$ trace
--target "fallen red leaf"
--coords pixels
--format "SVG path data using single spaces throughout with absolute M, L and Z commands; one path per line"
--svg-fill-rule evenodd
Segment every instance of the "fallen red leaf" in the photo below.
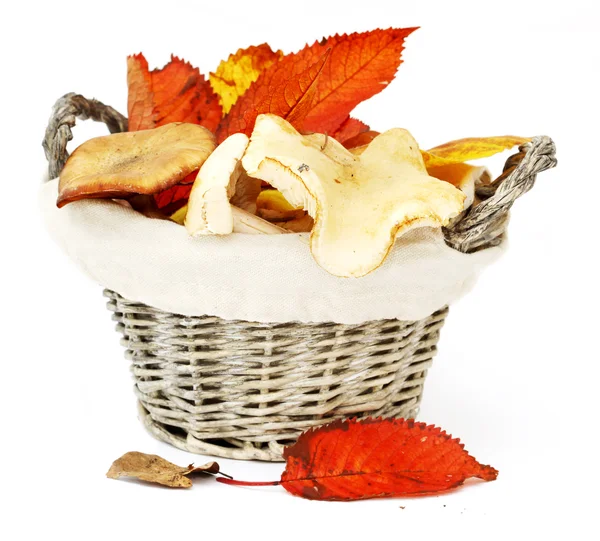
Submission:
M 302 62 L 294 55 L 288 55 L 260 74 L 258 78 L 236 102 L 222 121 L 217 131 L 217 142 L 221 142 L 230 135 L 241 132 L 251 135 L 257 115 L 265 113 L 272 113 L 288 120 L 291 124 L 298 126 L 302 123 L 312 106 L 317 90 L 317 81 L 329 56 L 329 51 L 323 51 L 322 55 L 313 62 Z
M 186 122 L 201 125 L 214 132 L 221 120 L 222 112 L 218 97 L 213 91 L 210 84 L 198 70 L 183 60 L 173 56 L 168 64 L 162 68 L 149 71 L 147 62 L 142 53 L 128 57 L 128 103 L 129 131 L 134 131 L 153 128 L 172 122 Z
M 436 493 L 460 486 L 468 478 L 475 477 L 488 481 L 495 480 L 498 474 L 494 468 L 480 464 L 464 450 L 464 445 L 439 428 L 412 420 L 396 419 L 339 420 L 302 434 L 296 443 L 284 450 L 286 468 L 279 481 L 263 483 L 247 482 L 218 478 L 219 482 L 236 485 L 256 486 L 261 485 L 282 485 L 289 493 L 309 499 L 342 501 Z

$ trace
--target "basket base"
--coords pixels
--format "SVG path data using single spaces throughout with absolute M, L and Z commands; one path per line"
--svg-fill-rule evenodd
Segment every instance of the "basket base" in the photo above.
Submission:
M 142 403 L 138 401 L 138 412 L 139 418 L 148 432 L 157 439 L 185 451 L 196 454 L 225 458 L 243 460 L 253 460 L 277 462 L 284 462 L 283 452 L 284 446 L 294 442 L 294 440 L 280 442 L 274 441 L 267 443 L 255 443 L 246 441 L 229 439 L 225 440 L 216 440 L 207 441 L 196 438 L 190 433 L 177 433 L 172 430 L 173 428 L 156 421 Z M 397 413 L 388 415 L 390 417 L 416 418 L 419 410 L 419 403 L 406 408 L 400 408 Z M 315 426 L 329 422 L 334 419 L 328 419 L 314 424 Z M 358 418 L 366 416 L 357 415 Z
M 223 320 L 213 316 L 185 317 L 128 300 L 108 290 L 109 304 L 122 339 L 135 381 L 134 389 L 140 405 L 140 417 L 148 431 L 157 438 L 188 452 L 234 459 L 281 461 L 284 447 L 293 443 L 303 431 L 338 419 L 358 417 L 393 417 L 414 418 L 418 411 L 426 375 L 435 354 L 440 331 L 448 310 L 444 308 L 419 321 L 380 320 L 353 325 L 330 323 L 294 323 L 278 324 Z

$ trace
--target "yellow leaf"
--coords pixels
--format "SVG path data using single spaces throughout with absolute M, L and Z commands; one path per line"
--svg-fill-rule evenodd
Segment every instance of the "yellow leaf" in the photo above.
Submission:
M 170 220 L 171 220 L 181 225 L 185 225 L 184 224 L 188 209 L 188 205 L 186 204 L 175 212 L 170 216 Z
M 494 136 L 496 137 L 474 138 L 469 138 L 461 139 L 449 142 L 426 151 L 422 151 L 423 158 L 426 166 L 428 167 L 460 163 L 481 158 L 488 157 L 513 147 L 530 141 L 530 138 L 511 136 Z
M 210 74 L 210 82 L 214 91 L 219 97 L 223 111 L 223 115 L 227 114 L 237 100 L 250 86 L 257 79 L 261 72 L 279 60 L 283 54 L 280 50 L 274 52 L 267 43 L 256 46 L 252 46 L 245 49 L 240 49 L 234 54 L 230 55 L 226 61 L 222 61 L 215 72 Z
M 280 191 L 273 189 L 268 189 L 262 191 L 259 195 L 257 201 L 257 207 L 260 209 L 265 209 L 285 212 L 295 210 L 302 207 L 293 207 L 284 197 Z

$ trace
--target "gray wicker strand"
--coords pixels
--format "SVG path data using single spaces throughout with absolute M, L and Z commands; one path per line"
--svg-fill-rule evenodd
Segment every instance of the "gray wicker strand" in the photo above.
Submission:
M 49 165 L 49 179 L 57 178 L 68 158 L 67 143 L 73 138 L 71 128 L 75 125 L 77 117 L 83 120 L 89 119 L 105 123 L 111 133 L 127 131 L 127 118 L 114 109 L 94 99 L 90 100 L 74 93 L 69 93 L 60 98 L 55 104 L 52 111 L 43 142 L 43 146 Z
M 448 311 L 445 307 L 419 321 L 379 320 L 356 325 L 325 323 L 304 324 L 296 322 L 281 324 L 232 321 L 210 316 L 190 317 L 166 312 L 125 298 L 107 289 L 105 294 L 131 364 L 140 417 L 148 431 L 159 439 L 187 451 L 230 458 L 281 461 L 283 447 L 292 442 L 305 430 L 337 418 L 375 416 L 415 417 L 419 409 L 425 377 L 435 354 L 440 331 Z M 554 146 L 548 137 L 539 137 L 520 148 L 520 152 L 509 158 L 502 175 L 491 184 L 479 187 L 477 194 L 481 202 L 444 231 L 448 244 L 464 253 L 500 243 L 504 233 L 509 209 L 516 199 L 532 187 L 536 173 L 555 165 Z M 67 94 L 56 103 L 43 143 L 50 166 L 50 179 L 59 174 L 68 156 L 66 149 L 76 117 L 91 118 L 107 123 L 112 133 L 127 130 L 127 120 L 112 108 L 75 94 Z
M 425 376 L 435 354 L 440 331 L 448 311 L 444 308 L 419 321 L 380 320 L 354 325 L 327 323 L 296 323 L 278 324 L 229 321 L 216 317 L 184 317 L 132 302 L 107 289 L 108 305 L 127 349 L 126 358 L 131 361 L 140 416 L 148 431 L 158 438 L 186 451 L 238 459 L 281 460 L 283 446 L 294 441 L 302 431 L 340 417 L 374 416 L 415 418 L 419 408 Z

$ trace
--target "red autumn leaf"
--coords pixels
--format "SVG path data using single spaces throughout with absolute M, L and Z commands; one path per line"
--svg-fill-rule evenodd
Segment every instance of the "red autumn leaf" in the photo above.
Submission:
M 495 480 L 498 473 L 494 468 L 480 464 L 464 450 L 464 445 L 439 428 L 412 420 L 396 419 L 353 419 L 333 422 L 302 434 L 296 443 L 284 450 L 286 468 L 279 481 L 267 483 L 244 482 L 227 479 L 217 479 L 222 483 L 247 486 L 270 485 L 281 485 L 292 494 L 310 499 L 342 501 L 436 493 L 460 486 L 467 478 L 475 477 L 488 481 Z
M 331 36 L 305 48 L 296 55 L 305 62 L 312 62 L 315 57 L 319 57 L 325 50 L 331 48 L 331 58 L 319 80 L 317 94 L 312 108 L 302 126 L 303 130 L 332 134 L 342 125 L 356 105 L 380 92 L 392 81 L 401 62 L 401 54 L 404 48 L 404 41 L 416 28 L 390 28 L 385 30 L 379 29 L 367 32 Z
M 348 117 L 336 131 L 330 135 L 338 141 L 342 143 L 359 135 L 362 133 L 369 131 L 370 127 L 361 121 L 351 117 Z
M 172 122 L 186 122 L 201 125 L 214 132 L 220 122 L 222 111 L 218 98 L 207 81 L 198 69 L 178 57 L 172 56 L 170 62 L 163 68 L 149 71 L 147 62 L 142 53 L 128 57 L 128 105 L 129 131 L 134 131 L 153 128 Z
M 370 144 L 374 138 L 381 134 L 380 132 L 374 131 L 368 130 L 370 131 L 364 131 L 353 137 L 346 139 L 342 142 L 343 146 L 348 149 L 352 149 L 358 147 Z
M 188 175 L 179 183 L 165 190 L 154 195 L 154 199 L 158 208 L 164 210 L 167 215 L 177 210 L 187 202 L 190 193 L 198 171 L 194 171 Z
M 311 109 L 317 89 L 317 81 L 329 56 L 329 51 L 323 51 L 322 55 L 313 62 L 299 62 L 295 55 L 288 55 L 260 74 L 258 78 L 236 102 L 222 121 L 217 131 L 217 141 L 221 142 L 231 134 L 242 132 L 250 136 L 257 116 L 264 113 L 272 113 L 286 119 L 294 125 L 299 126 Z
M 273 113 L 288 119 L 296 128 L 303 131 L 335 134 L 349 118 L 349 114 L 357 104 L 383 90 L 392 80 L 401 61 L 404 39 L 413 32 L 416 28 L 398 29 L 390 28 L 327 38 L 305 47 L 299 52 L 287 55 L 260 74 L 258 78 L 238 100 L 223 120 L 217 133 L 219 142 L 235 132 L 251 133 L 256 116 L 261 113 Z M 304 93 L 308 82 L 313 93 L 309 99 L 304 99 L 301 107 L 295 106 L 298 96 Z M 330 58 L 324 66 L 320 65 L 326 52 L 330 52 Z M 294 113 L 289 116 L 289 111 L 295 107 Z

